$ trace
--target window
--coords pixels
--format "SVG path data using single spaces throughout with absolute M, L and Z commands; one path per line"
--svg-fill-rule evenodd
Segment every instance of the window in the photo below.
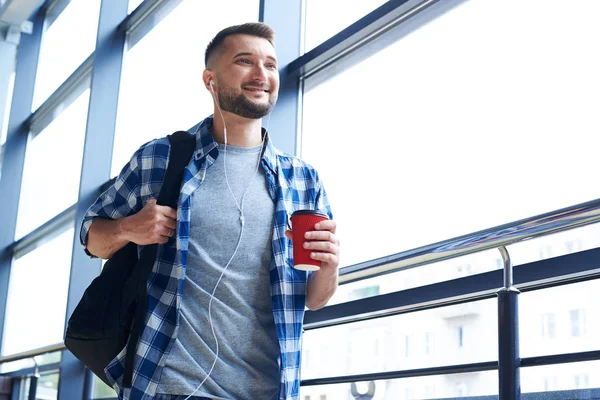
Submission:
M 471 264 L 461 264 L 456 267 L 458 277 L 463 277 L 468 276 L 473 274 Z
M 100 5 L 101 0 L 70 0 L 64 9 L 59 6 L 50 8 L 45 23 L 45 31 L 43 35 L 40 53 L 32 108 L 36 109 L 56 90 L 95 49 Z M 66 2 L 55 2 L 60 5 Z
M 570 240 L 566 242 L 565 241 L 565 245 L 567 253 L 571 253 L 579 251 L 582 249 L 582 243 L 581 239 L 576 239 L 578 240 Z
M 495 259 L 496 269 L 504 269 L 504 261 L 500 258 Z
M 74 229 L 70 228 L 32 251 L 14 260 L 11 269 L 4 334 L 2 344 L 2 355 L 8 355 L 62 342 L 64 332 L 66 308 L 73 242 Z
M 89 88 L 41 132 L 36 135 L 28 143 L 24 167 L 23 180 L 19 202 L 18 215 L 16 230 L 16 239 L 20 238 L 77 202 L 78 198 L 79 186 L 89 98 Z
M 542 315 L 541 319 L 542 323 L 542 337 L 548 339 L 554 339 L 556 336 L 556 324 L 555 317 L 554 313 L 548 313 Z
M 256 20 L 259 14 L 259 1 L 228 0 L 217 2 L 189 1 L 181 2 L 145 36 L 131 48 L 125 55 L 119 100 L 111 174 L 115 177 L 138 147 L 147 141 L 164 136 L 178 130 L 186 130 L 213 112 L 213 104 L 211 96 L 202 83 L 202 73 L 204 69 L 204 51 L 209 42 L 218 31 L 230 25 Z
M 468 396 L 468 394 L 469 388 L 467 383 L 458 383 L 456 387 L 456 395 L 459 396 Z
M 464 344 L 464 328 L 463 326 L 459 326 L 457 329 L 458 346 L 459 348 L 463 348 Z
M 379 295 L 379 285 L 375 285 L 371 286 L 354 289 L 350 292 L 349 297 L 349 301 L 356 300 L 371 297 Z
M 325 1 L 311 0 L 305 0 L 305 52 L 307 52 L 339 32 L 383 4 L 387 0 L 373 0 L 350 2 L 339 0 L 329 0 Z M 335 18 L 330 17 L 335 14 Z
M 586 330 L 585 309 L 576 309 L 570 311 L 570 315 L 571 335 L 573 337 L 578 337 L 586 335 Z
M 413 336 L 411 335 L 405 335 L 405 357 L 408 357 L 412 355 L 413 351 L 412 349 L 413 345 Z
M 600 107 L 600 57 L 593 51 L 600 36 L 600 1 L 580 0 L 577 7 L 566 9 L 560 1 L 533 0 L 529 1 L 510 0 L 494 2 L 465 2 L 447 11 L 439 10 L 445 2 L 437 2 L 421 12 L 418 19 L 427 21 L 424 25 L 402 24 L 304 80 L 301 143 L 301 156 L 318 169 L 326 187 L 339 225 L 347 227 L 338 234 L 344 246 L 344 266 L 382 257 L 586 201 L 600 198 L 600 185 L 588 185 L 595 180 L 600 162 L 593 147 L 579 144 L 592 143 L 600 129 L 597 111 Z M 526 162 L 520 165 L 490 164 L 489 157 L 494 152 L 510 154 Z M 507 200 L 496 196 L 498 179 L 505 179 L 519 196 Z M 556 30 L 556 20 L 567 21 L 568 29 Z M 491 149 L 488 144 L 501 137 L 500 148 Z M 344 151 L 330 152 L 343 141 Z M 486 165 L 485 169 L 474 169 L 472 165 Z M 399 200 L 400 187 L 406 189 Z M 511 25 L 509 34 L 502 28 Z M 515 57 L 523 61 L 515 65 Z M 365 236 L 364 232 L 380 233 Z
M 4 154 L 5 144 L 7 137 L 9 119 L 12 101 L 12 97 L 14 88 L 15 73 L 13 72 L 9 79 L 7 94 L 6 99 L 4 114 L 0 114 L 2 117 L 2 122 L 0 128 L 0 173 L 1 175 L 3 156 Z
M 424 336 L 425 352 L 426 355 L 429 355 L 431 353 L 432 345 L 432 335 L 430 332 L 426 332 Z
M 552 257 L 553 251 L 552 246 L 545 246 L 539 249 L 539 260 L 542 260 L 547 259 Z
M 425 388 L 425 393 L 424 393 L 426 398 L 431 398 L 435 397 L 435 385 L 427 385 Z
M 321 394 L 319 398 L 321 400 L 327 400 L 327 395 L 323 394 Z
M 589 375 L 587 374 L 580 374 L 574 376 L 574 382 L 575 388 L 579 389 L 584 388 L 589 388 L 590 382 Z
M 555 376 L 544 377 L 544 390 L 547 391 L 556 390 L 558 389 L 557 384 L 557 377 Z
M 136 9 L 143 1 L 144 0 L 129 0 L 128 9 L 128 13 L 130 13 Z

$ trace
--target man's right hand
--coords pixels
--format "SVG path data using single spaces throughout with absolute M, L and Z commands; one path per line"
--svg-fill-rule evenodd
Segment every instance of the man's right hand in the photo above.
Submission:
M 90 227 L 88 234 L 87 250 L 95 256 L 106 259 L 110 258 L 116 252 L 130 242 L 140 245 L 163 244 L 167 242 L 169 238 L 175 235 L 177 224 L 177 211 L 169 207 L 157 205 L 155 199 L 148 201 L 140 211 L 133 215 L 116 220 L 106 219 L 96 219 Z
M 156 205 L 156 200 L 152 199 L 147 202 L 141 211 L 135 214 L 120 220 L 120 227 L 125 239 L 129 242 L 133 242 L 139 245 L 160 244 L 164 244 L 175 234 L 177 226 L 177 211 L 167 206 Z

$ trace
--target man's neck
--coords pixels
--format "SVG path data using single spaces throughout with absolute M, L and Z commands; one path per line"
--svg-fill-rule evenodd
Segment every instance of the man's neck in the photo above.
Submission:
M 227 112 L 223 112 L 223 115 L 227 129 L 227 144 L 239 147 L 251 147 L 258 146 L 262 141 L 261 119 L 249 119 Z M 223 120 L 218 110 L 215 110 L 212 129 L 212 134 L 215 140 L 219 143 L 225 143 Z

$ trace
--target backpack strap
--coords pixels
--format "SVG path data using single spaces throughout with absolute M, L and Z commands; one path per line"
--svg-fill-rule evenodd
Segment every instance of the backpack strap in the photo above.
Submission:
M 158 244 L 144 246 L 131 280 L 133 285 L 128 289 L 136 291 L 136 303 L 133 322 L 127 345 L 124 370 L 123 387 L 131 387 L 133 374 L 134 360 L 137 346 L 143 327 L 147 311 L 147 281 L 156 259 Z M 195 136 L 185 131 L 178 131 L 168 136 L 170 143 L 170 153 L 167 168 L 156 204 L 165 205 L 177 209 L 178 200 L 184 171 L 195 149 Z

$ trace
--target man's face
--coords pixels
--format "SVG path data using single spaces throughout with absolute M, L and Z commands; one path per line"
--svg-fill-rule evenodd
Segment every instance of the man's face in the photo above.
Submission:
M 259 119 L 271 112 L 277 100 L 279 85 L 279 76 L 275 51 L 272 45 L 265 39 L 248 35 L 238 35 L 230 35 L 225 39 L 223 51 L 215 64 L 217 93 L 220 107 L 224 111 L 230 112 L 245 118 L 254 119 Z

